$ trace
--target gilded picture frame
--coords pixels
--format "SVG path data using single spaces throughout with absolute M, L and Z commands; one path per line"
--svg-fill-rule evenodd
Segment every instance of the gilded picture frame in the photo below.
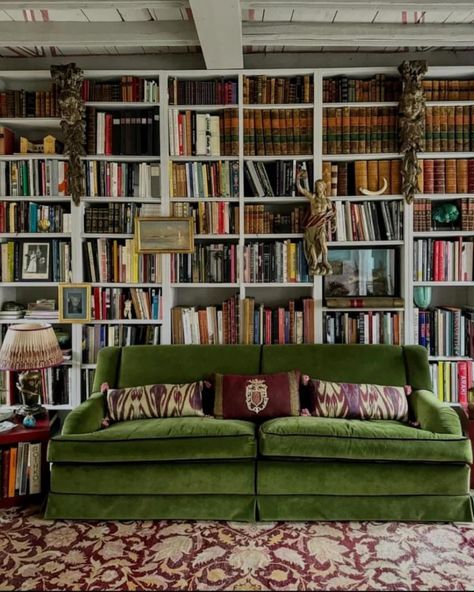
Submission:
M 137 217 L 135 220 L 135 227 L 136 249 L 137 253 L 190 253 L 194 251 L 194 225 L 192 217 L 155 216 L 153 217 Z
M 60 323 L 88 323 L 91 319 L 91 288 L 90 284 L 84 283 L 70 284 L 72 283 L 63 283 L 58 286 L 58 313 Z

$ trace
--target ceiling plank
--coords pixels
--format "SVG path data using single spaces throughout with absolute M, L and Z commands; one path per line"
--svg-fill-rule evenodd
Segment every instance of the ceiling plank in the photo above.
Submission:
M 444 10 L 448 4 L 449 9 L 453 11 L 460 9 L 472 9 L 472 0 L 454 0 L 450 1 L 444 0 L 422 0 L 414 2 L 411 0 L 311 0 L 291 0 L 291 7 L 295 9 L 300 8 L 320 8 L 337 10 L 345 8 L 368 9 L 378 10 L 385 6 L 405 10 L 417 10 L 419 11 L 439 8 Z M 269 8 L 288 7 L 290 1 L 286 0 L 241 0 L 242 9 L 265 9 Z
M 242 31 L 241 9 L 239 0 L 190 0 L 190 5 L 204 58 L 208 69 L 243 69 Z
M 398 45 L 405 47 L 431 46 L 468 47 L 474 46 L 474 28 L 468 24 L 396 24 L 374 23 L 370 24 L 358 23 L 313 23 L 293 22 L 289 23 L 269 22 L 256 23 L 244 22 L 243 28 L 244 45 L 255 45 L 278 46 L 283 45 L 303 47 L 323 46 L 328 47 L 346 46 L 387 47 L 387 40 L 392 39 L 396 40 Z
M 6 0 L 0 0 L 0 9 L 14 9 L 18 10 L 29 9 L 117 9 L 125 8 L 132 9 L 141 9 L 180 8 L 189 6 L 189 0 L 88 0 L 20 0 L 16 1 Z
M 58 22 L 10 22 L 0 22 L 0 37 L 2 45 L 29 47 L 49 45 L 53 39 L 56 47 L 66 46 L 85 47 L 89 48 L 109 46 L 138 47 L 180 46 L 199 45 L 199 40 L 194 25 L 191 21 L 162 21 L 97 23 L 93 22 L 76 22 L 72 23 Z

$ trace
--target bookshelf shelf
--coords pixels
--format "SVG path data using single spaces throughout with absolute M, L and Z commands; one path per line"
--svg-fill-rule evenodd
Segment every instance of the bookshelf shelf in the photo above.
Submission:
M 38 238 L 45 239 L 62 238 L 71 239 L 71 233 L 56 233 L 42 232 L 40 233 L 1 233 L 0 238 L 13 238 L 22 239 L 26 238 L 33 239 L 31 238 L 40 239 Z
M 466 361 L 472 359 L 466 356 L 431 356 L 430 354 L 429 359 L 431 361 Z
M 119 254 L 128 264 L 130 242 L 125 241 L 133 238 L 133 233 L 113 233 L 85 232 L 85 212 L 94 204 L 106 209 L 108 204 L 142 204 L 145 213 L 159 207 L 161 215 L 166 216 L 176 211 L 198 210 L 197 204 L 205 204 L 204 218 L 222 211 L 215 206 L 222 201 L 225 217 L 228 209 L 235 225 L 226 228 L 240 228 L 231 234 L 196 234 L 194 245 L 205 256 L 215 249 L 216 261 L 235 255 L 233 275 L 218 270 L 212 275 L 195 275 L 194 277 L 242 278 L 238 282 L 172 282 L 171 278 L 192 277 L 192 275 L 181 275 L 195 260 L 187 254 L 161 256 L 161 275 L 158 275 L 152 255 L 146 257 L 151 266 L 140 278 L 161 277 L 161 282 L 91 282 L 92 288 L 127 290 L 144 288 L 151 295 L 153 290 L 161 295 L 162 319 L 95 319 L 89 323 L 71 325 L 72 358 L 67 367 L 73 377 L 69 405 L 64 406 L 64 411 L 76 407 L 81 401 L 81 381 L 89 382 L 96 363 L 82 363 L 82 359 L 92 362 L 95 358 L 82 356 L 81 345 L 88 332 L 107 338 L 130 331 L 130 333 L 140 332 L 140 339 L 159 339 L 164 344 L 172 343 L 172 309 L 176 306 L 202 308 L 222 305 L 224 301 L 237 302 L 248 297 L 255 298 L 255 303 L 273 308 L 284 305 L 286 308 L 289 299 L 312 298 L 315 303 L 314 323 L 315 343 L 326 341 L 325 321 L 337 313 L 393 313 L 391 317 L 403 316 L 403 343 L 414 343 L 413 324 L 416 313 L 413 305 L 413 291 L 416 286 L 433 286 L 433 302 L 440 305 L 463 305 L 474 300 L 474 282 L 429 282 L 413 281 L 415 239 L 445 237 L 474 237 L 474 232 L 445 231 L 413 232 L 414 206 L 405 204 L 402 195 L 394 193 L 401 190 L 390 178 L 392 193 L 381 196 L 347 195 L 330 196 L 339 210 L 370 212 L 373 203 L 381 202 L 385 207 L 377 206 L 377 215 L 389 211 L 395 229 L 401 217 L 403 240 L 329 241 L 331 255 L 337 254 L 337 250 L 382 249 L 396 250 L 396 274 L 398 277 L 399 295 L 405 302 L 405 307 L 331 308 L 324 305 L 324 278 L 317 276 L 306 282 L 245 282 L 243 278 L 264 277 L 269 280 L 270 274 L 243 275 L 247 270 L 241 253 L 251 251 L 250 245 L 260 242 L 273 248 L 275 243 L 291 240 L 297 247 L 300 257 L 300 244 L 304 235 L 301 233 L 245 233 L 245 217 L 257 210 L 245 207 L 253 205 L 265 206 L 265 214 L 289 216 L 297 207 L 307 207 L 307 198 L 296 194 L 292 180 L 285 177 L 288 170 L 293 175 L 295 163 L 307 162 L 310 189 L 314 180 L 327 173 L 327 163 L 350 163 L 338 167 L 339 172 L 347 168 L 347 187 L 341 173 L 341 192 L 355 192 L 352 175 L 358 161 L 368 161 L 368 166 L 382 170 L 382 164 L 369 161 L 401 160 L 402 156 L 394 142 L 382 146 L 395 152 L 362 154 L 323 154 L 323 115 L 328 109 L 391 108 L 388 111 L 396 113 L 397 101 L 323 102 L 323 80 L 343 75 L 368 79 L 380 72 L 374 68 L 289 70 L 272 70 L 270 75 L 287 78 L 309 74 L 315 94 L 310 96 L 311 103 L 244 104 L 244 76 L 268 75 L 268 71 L 230 71 L 231 72 L 191 71 L 178 72 L 142 70 L 138 75 L 158 81 L 161 90 L 160 102 L 86 101 L 86 105 L 99 111 L 135 111 L 139 116 L 144 110 L 153 109 L 160 117 L 159 154 L 120 155 L 89 154 L 81 158 L 86 164 L 95 160 L 97 166 L 87 166 L 90 175 L 97 174 L 97 189 L 86 189 L 87 193 L 104 193 L 101 175 L 105 163 L 136 163 L 118 168 L 128 173 L 133 168 L 133 175 L 141 162 L 159 167 L 159 177 L 155 168 L 153 179 L 157 185 L 157 191 L 148 185 L 143 191 L 147 196 L 84 195 L 80 207 L 75 207 L 70 196 L 7 196 L 0 199 L 1 202 L 34 202 L 61 205 L 71 214 L 71 233 L 2 234 L 1 239 L 65 239 L 71 243 L 72 276 L 68 280 L 80 284 L 86 278 L 84 264 L 90 255 L 89 247 L 101 246 L 101 257 Z M 234 110 L 230 118 L 233 131 L 228 145 L 225 140 L 219 151 L 227 155 L 169 155 L 174 149 L 175 132 L 171 111 L 191 111 L 191 123 L 196 126 L 195 114 L 208 112 L 211 116 L 228 116 L 231 109 Z M 254 124 L 265 111 L 284 110 L 290 113 L 296 129 L 300 109 L 300 143 L 286 144 L 290 151 L 311 152 L 310 154 L 248 155 L 244 141 L 251 112 L 255 112 Z M 171 105 L 166 95 L 171 77 L 179 80 L 231 80 L 238 84 L 237 100 L 232 104 Z M 54 298 L 57 282 L 0 282 L 0 305 L 6 300 L 31 301 L 36 298 Z M 38 138 L 44 130 L 58 136 L 60 118 L 0 118 L 0 123 L 24 135 L 35 132 Z M 23 88 L 23 80 L 31 86 L 50 80 L 50 71 L 9 72 L 4 75 L 11 85 Z M 183 172 L 189 176 L 192 169 L 192 180 L 203 162 L 202 174 L 206 174 L 210 187 L 213 181 L 216 187 L 208 190 L 209 195 L 227 190 L 232 196 L 203 197 L 203 189 L 190 189 Z M 28 154 L 0 155 L 0 163 L 11 161 L 67 161 L 67 155 Z M 421 152 L 421 159 L 474 159 L 474 152 Z M 86 76 L 94 81 L 119 79 L 121 75 L 135 74 L 132 71 L 90 71 Z M 447 201 L 474 197 L 474 194 L 417 194 L 417 199 Z M 428 69 L 432 78 L 455 77 L 458 71 L 460 79 L 467 76 L 465 68 Z M 265 172 L 271 181 L 274 193 L 285 193 L 274 197 L 259 197 Z M 474 106 L 474 101 L 428 101 L 427 106 Z M 312 140 L 303 144 L 305 126 L 301 120 L 312 121 Z M 388 77 L 398 77 L 397 68 L 386 68 L 383 73 Z M 280 175 L 284 187 L 273 187 L 273 175 Z M 227 185 L 219 187 L 216 181 L 225 171 Z M 103 276 L 133 278 L 138 276 L 132 273 Z M 134 193 L 137 189 L 120 189 L 116 193 Z M 224 229 L 221 224 L 199 228 Z M 430 358 L 430 362 L 459 360 Z M 235 136 L 235 119 L 238 118 L 238 137 Z M 269 127 L 263 126 L 263 144 Z M 292 226 L 268 226 L 268 228 L 295 228 Z M 48 192 L 45 188 L 30 190 L 31 192 Z M 469 75 L 474 78 L 474 67 L 469 67 Z M 267 228 L 267 226 L 246 226 L 252 229 Z M 397 169 L 397 162 L 389 166 L 391 171 Z M 170 180 L 172 184 L 174 196 L 170 197 Z M 382 233 L 381 236 L 398 236 L 395 234 Z M 289 275 L 278 274 L 278 280 Z M 162 197 L 151 197 L 151 192 Z

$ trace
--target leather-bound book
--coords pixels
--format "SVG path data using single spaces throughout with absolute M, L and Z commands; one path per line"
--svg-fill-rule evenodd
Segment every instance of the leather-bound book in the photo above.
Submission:
M 367 164 L 367 185 L 363 186 L 363 187 L 372 191 L 377 191 L 379 188 L 379 164 L 377 160 L 369 160 Z
M 453 191 L 448 191 L 447 187 L 447 193 L 468 193 L 468 159 L 455 159 L 456 165 L 456 189 Z
M 390 194 L 391 188 L 390 160 L 379 160 L 378 163 L 378 185 L 377 189 L 381 188 L 383 183 L 384 177 L 387 181 L 387 187 L 383 194 Z M 369 176 L 369 186 L 370 184 L 370 174 Z
M 423 193 L 428 194 L 434 194 L 434 160 L 430 159 L 423 159 Z
M 389 160 L 390 166 L 390 174 L 389 181 L 390 179 L 389 190 L 390 195 L 399 195 L 401 192 L 401 186 L 400 163 L 401 162 L 399 159 Z M 423 185 L 421 185 L 421 190 L 422 192 Z
M 440 194 L 445 193 L 446 188 L 445 185 L 445 159 L 435 159 L 434 162 L 434 194 Z
M 447 146 L 446 151 L 454 152 L 456 148 L 455 135 L 455 110 L 454 106 L 446 106 L 447 116 Z
M 446 189 L 446 193 L 457 193 L 457 162 L 460 162 L 453 159 L 446 159 L 445 164 Z M 466 174 L 467 172 L 467 161 L 466 163 Z M 467 184 L 467 173 L 466 175 L 466 186 Z
M 355 162 L 354 166 L 355 170 L 355 195 L 362 195 L 360 188 L 366 188 L 368 183 L 368 177 L 367 160 L 360 160 Z
M 359 154 L 359 108 L 354 107 L 350 109 L 350 154 Z

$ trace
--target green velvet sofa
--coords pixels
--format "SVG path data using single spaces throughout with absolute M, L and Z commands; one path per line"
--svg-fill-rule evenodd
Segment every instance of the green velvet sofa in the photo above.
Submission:
M 418 346 L 350 345 L 233 346 L 153 346 L 109 347 L 100 351 L 92 396 L 67 416 L 60 436 L 52 438 L 47 455 L 51 464 L 51 487 L 46 510 L 47 519 L 167 519 L 286 520 L 390 520 L 413 521 L 471 521 L 473 516 L 468 486 L 472 450 L 454 410 L 438 401 L 430 391 L 430 378 L 426 350 Z M 277 372 L 293 369 L 327 380 L 413 386 L 409 406 L 419 428 L 393 421 L 363 421 L 299 416 L 273 419 L 260 425 L 245 421 L 197 417 L 139 420 L 114 424 L 101 430 L 106 408 L 105 397 L 99 391 L 103 381 L 115 387 L 185 382 L 206 378 L 215 372 L 248 374 Z

